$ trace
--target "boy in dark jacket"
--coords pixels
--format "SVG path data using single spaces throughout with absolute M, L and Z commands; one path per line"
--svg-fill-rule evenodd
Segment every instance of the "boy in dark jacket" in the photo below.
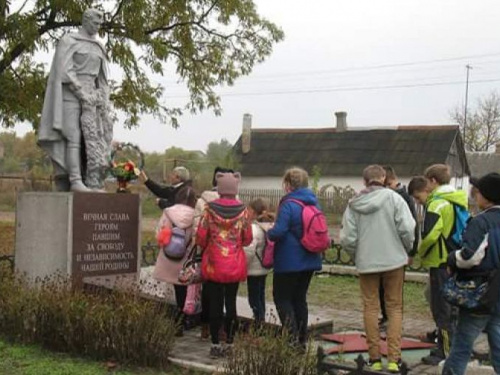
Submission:
M 424 220 L 418 252 L 423 267 L 429 268 L 430 290 L 430 302 L 432 315 L 438 329 L 438 347 L 432 350 L 429 355 L 421 359 L 427 365 L 437 365 L 448 356 L 450 349 L 454 323 L 452 306 L 443 300 L 441 290 L 444 283 L 448 276 L 446 268 L 447 254 L 454 249 L 450 248 L 450 239 L 453 233 L 455 218 L 455 205 L 465 209 L 469 206 L 466 191 L 457 190 L 449 184 L 451 179 L 449 167 L 443 164 L 435 164 L 426 169 L 424 175 L 427 181 L 427 185 L 423 191 L 413 191 L 413 195 L 418 201 L 426 196 Z
M 500 270 L 500 173 L 489 173 L 478 180 L 476 186 L 477 190 L 476 195 L 477 204 L 481 212 L 469 221 L 464 233 L 462 247 L 448 256 L 448 265 L 458 273 L 458 277 L 471 277 L 488 274 L 493 270 Z M 450 354 L 445 363 L 443 370 L 443 375 L 463 375 L 472 352 L 474 341 L 484 329 L 487 332 L 492 364 L 496 374 L 500 374 L 500 296 L 496 296 L 498 300 L 494 309 L 490 314 L 474 314 L 460 308 L 457 327 Z

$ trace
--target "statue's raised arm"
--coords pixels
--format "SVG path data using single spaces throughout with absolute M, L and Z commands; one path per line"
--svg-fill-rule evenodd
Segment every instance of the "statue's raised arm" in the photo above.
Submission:
M 65 35 L 58 43 L 48 79 L 41 120 L 38 133 L 38 143 L 48 154 L 52 160 L 57 190 L 62 191 L 102 191 L 110 152 L 113 129 L 113 125 L 110 113 L 107 62 L 106 52 L 103 45 L 95 38 L 103 21 L 103 13 L 95 9 L 88 9 L 83 13 L 82 26 L 78 32 Z

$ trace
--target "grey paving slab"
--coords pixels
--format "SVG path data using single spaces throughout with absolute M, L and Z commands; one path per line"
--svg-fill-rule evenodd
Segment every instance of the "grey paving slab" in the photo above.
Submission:
M 183 337 L 177 338 L 174 349 L 171 354 L 172 361 L 186 366 L 193 367 L 213 373 L 221 368 L 221 360 L 214 360 L 209 357 L 210 344 L 209 340 L 201 340 L 201 333 L 199 327 L 185 332 Z M 338 332 L 354 330 L 363 330 L 363 315 L 361 311 L 352 310 L 348 311 L 340 309 L 327 308 L 315 306 L 310 306 L 309 325 L 313 328 L 318 328 L 317 332 L 327 332 L 332 331 L 332 322 L 334 332 Z M 167 284 L 155 281 L 151 277 L 152 267 L 148 267 L 141 270 L 141 279 L 144 293 L 159 299 L 165 299 L 171 303 L 175 303 L 173 287 Z M 419 319 L 403 317 L 403 336 L 415 337 L 433 329 L 434 325 L 431 319 Z M 416 363 L 411 366 L 410 374 L 415 375 L 421 374 L 425 375 L 440 374 L 440 369 L 435 366 L 427 366 L 420 363 Z M 238 315 L 242 319 L 251 319 L 252 312 L 245 297 L 238 297 L 237 302 Z M 279 325 L 279 321 L 274 304 L 268 303 L 266 307 L 266 321 L 271 324 Z M 475 350 L 480 353 L 488 353 L 488 343 L 485 335 L 481 335 L 475 344 Z M 479 375 L 489 375 L 494 373 L 490 369 L 471 367 L 466 374 Z M 325 325 L 328 330 L 323 330 Z

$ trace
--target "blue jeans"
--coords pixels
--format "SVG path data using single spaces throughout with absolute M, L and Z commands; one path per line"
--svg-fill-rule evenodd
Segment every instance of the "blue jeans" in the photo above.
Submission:
M 265 322 L 265 291 L 266 279 L 267 275 L 263 275 L 261 276 L 248 276 L 247 278 L 248 298 L 249 304 L 253 312 L 255 322 L 257 326 Z
M 496 374 L 500 373 L 500 315 L 474 315 L 461 309 L 459 314 L 458 323 L 453 340 L 450 354 L 446 360 L 442 374 L 445 375 L 461 375 L 465 374 L 465 370 L 472 353 L 474 341 L 484 329 L 487 332 L 491 359 L 492 364 Z

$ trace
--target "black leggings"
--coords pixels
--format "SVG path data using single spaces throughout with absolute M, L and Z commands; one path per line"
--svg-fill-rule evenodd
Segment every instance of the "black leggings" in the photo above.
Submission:
M 175 285 L 174 283 L 175 299 L 176 299 L 177 311 L 176 320 L 183 325 L 185 320 L 185 314 L 183 313 L 183 309 L 185 304 L 187 293 L 187 286 L 185 285 Z
M 236 329 L 237 319 L 236 304 L 236 300 L 239 283 L 218 283 L 209 281 L 205 284 L 208 290 L 208 294 L 210 301 L 209 305 L 210 313 L 210 331 L 212 344 L 219 344 L 219 331 L 224 319 L 224 306 L 226 311 L 225 328 L 227 336 L 227 343 L 230 344 L 233 342 Z
M 314 271 L 301 271 L 303 272 L 275 273 L 273 281 L 273 296 L 276 307 L 282 326 L 288 329 L 292 340 L 297 341 L 301 344 L 305 344 L 307 340 L 308 318 L 307 292 Z
M 200 316 L 200 320 L 202 324 L 206 324 L 208 325 L 210 321 L 210 299 L 208 283 L 204 282 L 202 286 L 201 302 L 202 308 L 201 314 Z

